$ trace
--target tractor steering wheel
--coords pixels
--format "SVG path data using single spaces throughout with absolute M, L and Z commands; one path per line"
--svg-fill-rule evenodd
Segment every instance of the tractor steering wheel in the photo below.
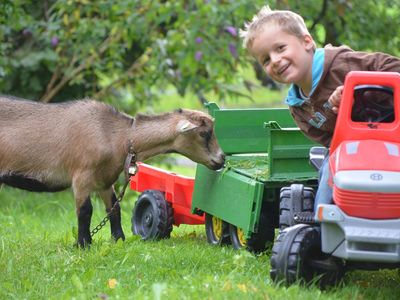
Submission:
M 382 86 L 374 85 L 360 85 L 355 87 L 354 92 L 354 101 L 352 113 L 352 120 L 357 122 L 380 123 L 388 123 L 393 122 L 394 118 L 394 112 L 393 91 L 391 88 Z

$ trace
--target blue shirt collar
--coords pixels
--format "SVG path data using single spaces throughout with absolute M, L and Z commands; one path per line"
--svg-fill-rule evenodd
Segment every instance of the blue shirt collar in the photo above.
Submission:
M 324 58 L 324 48 L 318 48 L 315 52 L 313 57 L 312 70 L 312 88 L 310 94 L 311 96 L 320 81 L 323 72 Z M 289 106 L 298 106 L 302 105 L 305 100 L 301 98 L 299 94 L 299 89 L 297 85 L 292 84 L 289 89 L 287 97 L 285 101 Z

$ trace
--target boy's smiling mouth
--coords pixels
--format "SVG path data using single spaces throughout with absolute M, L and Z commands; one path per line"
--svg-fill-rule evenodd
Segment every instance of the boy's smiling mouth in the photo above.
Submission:
M 285 65 L 279 69 L 278 70 L 278 75 L 281 75 L 289 68 L 290 64 L 287 64 Z

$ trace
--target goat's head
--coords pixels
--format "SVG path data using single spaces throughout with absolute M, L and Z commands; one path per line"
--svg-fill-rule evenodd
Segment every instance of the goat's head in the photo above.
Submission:
M 204 165 L 211 169 L 216 170 L 223 167 L 225 160 L 225 156 L 217 141 L 214 131 L 214 123 L 212 118 L 208 114 L 198 111 L 180 109 L 177 112 L 178 120 L 176 128 L 178 135 L 174 143 L 174 150 L 196 162 Z

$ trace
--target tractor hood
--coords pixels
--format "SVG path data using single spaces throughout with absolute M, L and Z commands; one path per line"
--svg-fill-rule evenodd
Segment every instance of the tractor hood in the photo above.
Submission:
M 362 140 L 360 141 L 346 141 L 340 144 L 340 145 L 332 155 L 330 160 L 331 168 L 334 172 L 349 170 L 376 170 L 385 171 L 400 172 L 400 144 L 396 143 L 377 140 Z
M 400 145 L 395 143 L 373 140 L 364 140 L 360 141 L 346 141 L 339 145 L 331 156 L 330 161 L 330 165 L 333 177 L 333 201 L 349 216 L 372 219 L 394 219 L 400 217 Z
M 347 141 L 342 143 L 336 150 L 331 157 L 330 161 L 330 165 L 333 175 L 334 185 L 340 189 L 364 192 L 400 193 L 400 145 L 396 143 L 373 140 L 363 140 L 361 141 Z

